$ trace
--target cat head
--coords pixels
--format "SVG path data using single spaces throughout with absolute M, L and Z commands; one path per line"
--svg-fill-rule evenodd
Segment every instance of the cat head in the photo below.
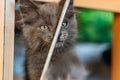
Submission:
M 24 22 L 23 27 L 22 26 L 23 30 L 24 36 L 26 40 L 27 40 L 29 44 L 27 45 L 30 45 L 34 43 L 33 40 L 34 41 L 39 43 L 39 41 L 40 41 L 47 44 L 51 43 L 54 36 L 57 25 L 60 17 L 61 13 L 65 0 L 61 0 L 59 4 L 53 3 L 38 3 L 32 2 L 28 0 L 27 1 L 23 0 L 21 7 L 21 10 L 23 17 L 22 21 Z M 73 4 L 73 0 L 71 0 L 69 7 L 65 16 L 64 20 L 62 24 L 62 29 L 60 31 L 57 44 L 56 43 L 56 48 L 62 47 L 66 47 L 72 45 L 74 43 L 76 35 L 77 29 L 77 23 L 74 12 Z M 32 41 L 33 43 L 31 43 Z

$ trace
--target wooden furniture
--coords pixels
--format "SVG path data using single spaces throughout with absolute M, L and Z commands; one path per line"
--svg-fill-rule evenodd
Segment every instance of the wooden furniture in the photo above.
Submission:
M 120 13 L 115 13 L 114 25 L 113 30 L 114 34 L 113 32 L 114 36 L 113 34 L 113 47 L 112 60 L 112 80 L 120 80 L 120 74 L 119 76 L 120 72 L 120 68 L 119 70 L 120 66 Z
M 15 0 L 1 0 L 0 5 L 0 80 L 13 80 L 13 66 L 14 50 L 14 28 L 15 6 Z M 92 0 L 94 1 L 90 0 L 75 0 L 75 4 L 73 4 L 77 7 L 89 8 L 93 9 L 97 9 L 102 10 L 115 12 L 115 16 L 113 32 L 114 36 L 113 41 L 113 59 L 112 76 L 112 80 L 120 80 L 119 76 L 120 72 L 120 41 L 120 13 L 119 15 L 120 11 L 120 0 Z M 59 0 L 42 0 L 42 1 L 59 2 Z M 35 1 L 39 1 L 41 0 L 37 0 Z

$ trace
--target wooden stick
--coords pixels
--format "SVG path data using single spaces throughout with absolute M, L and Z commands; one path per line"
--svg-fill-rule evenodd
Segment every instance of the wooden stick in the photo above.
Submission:
M 71 0 L 66 0 L 65 4 L 64 5 L 63 10 L 61 14 L 61 16 L 59 20 L 58 24 L 55 35 L 54 37 L 49 51 L 45 64 L 42 74 L 40 80 L 43 80 L 44 78 L 50 63 L 52 55 L 53 55 L 53 52 L 58 38 L 61 27 L 62 23 L 64 19 L 64 17 L 68 8 L 70 1 Z
M 0 80 L 3 80 L 3 51 L 4 45 L 3 47 L 4 39 L 4 0 L 1 0 L 0 5 Z
M 13 69 L 14 55 L 14 23 L 15 19 L 14 21 L 15 17 L 15 0 L 5 0 L 5 31 L 4 36 L 5 34 L 4 43 L 4 78 L 3 76 L 4 79 L 2 80 L 13 80 Z

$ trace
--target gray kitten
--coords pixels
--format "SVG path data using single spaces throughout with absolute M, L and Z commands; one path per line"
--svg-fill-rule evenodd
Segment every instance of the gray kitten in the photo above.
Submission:
M 26 66 L 25 64 L 26 70 L 26 80 L 39 80 L 43 69 L 48 52 L 49 49 L 55 32 L 58 21 L 60 17 L 61 11 L 63 7 L 65 0 L 61 0 L 59 4 L 53 3 L 34 3 L 28 0 L 21 0 L 21 11 L 23 15 L 23 19 L 21 20 L 25 23 L 22 26 L 23 35 L 24 37 L 27 50 L 26 51 Z M 73 0 L 71 0 L 70 3 L 70 4 L 63 22 L 61 31 L 60 32 L 55 48 L 50 65 L 50 67 L 46 75 L 47 80 L 69 80 L 71 77 L 71 80 L 78 80 L 73 76 L 70 75 L 74 74 L 72 70 L 72 66 L 75 65 L 74 67 L 77 66 L 77 67 L 80 66 L 79 61 L 76 56 L 75 54 L 74 47 L 76 40 L 75 40 L 77 32 L 77 24 L 76 17 L 74 11 L 73 4 Z M 79 76 L 79 73 L 78 74 Z

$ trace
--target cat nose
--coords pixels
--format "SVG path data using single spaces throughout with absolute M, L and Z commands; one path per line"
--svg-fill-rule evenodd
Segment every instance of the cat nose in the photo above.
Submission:
M 53 35 L 51 34 L 49 34 L 48 37 L 51 41 L 53 39 Z

